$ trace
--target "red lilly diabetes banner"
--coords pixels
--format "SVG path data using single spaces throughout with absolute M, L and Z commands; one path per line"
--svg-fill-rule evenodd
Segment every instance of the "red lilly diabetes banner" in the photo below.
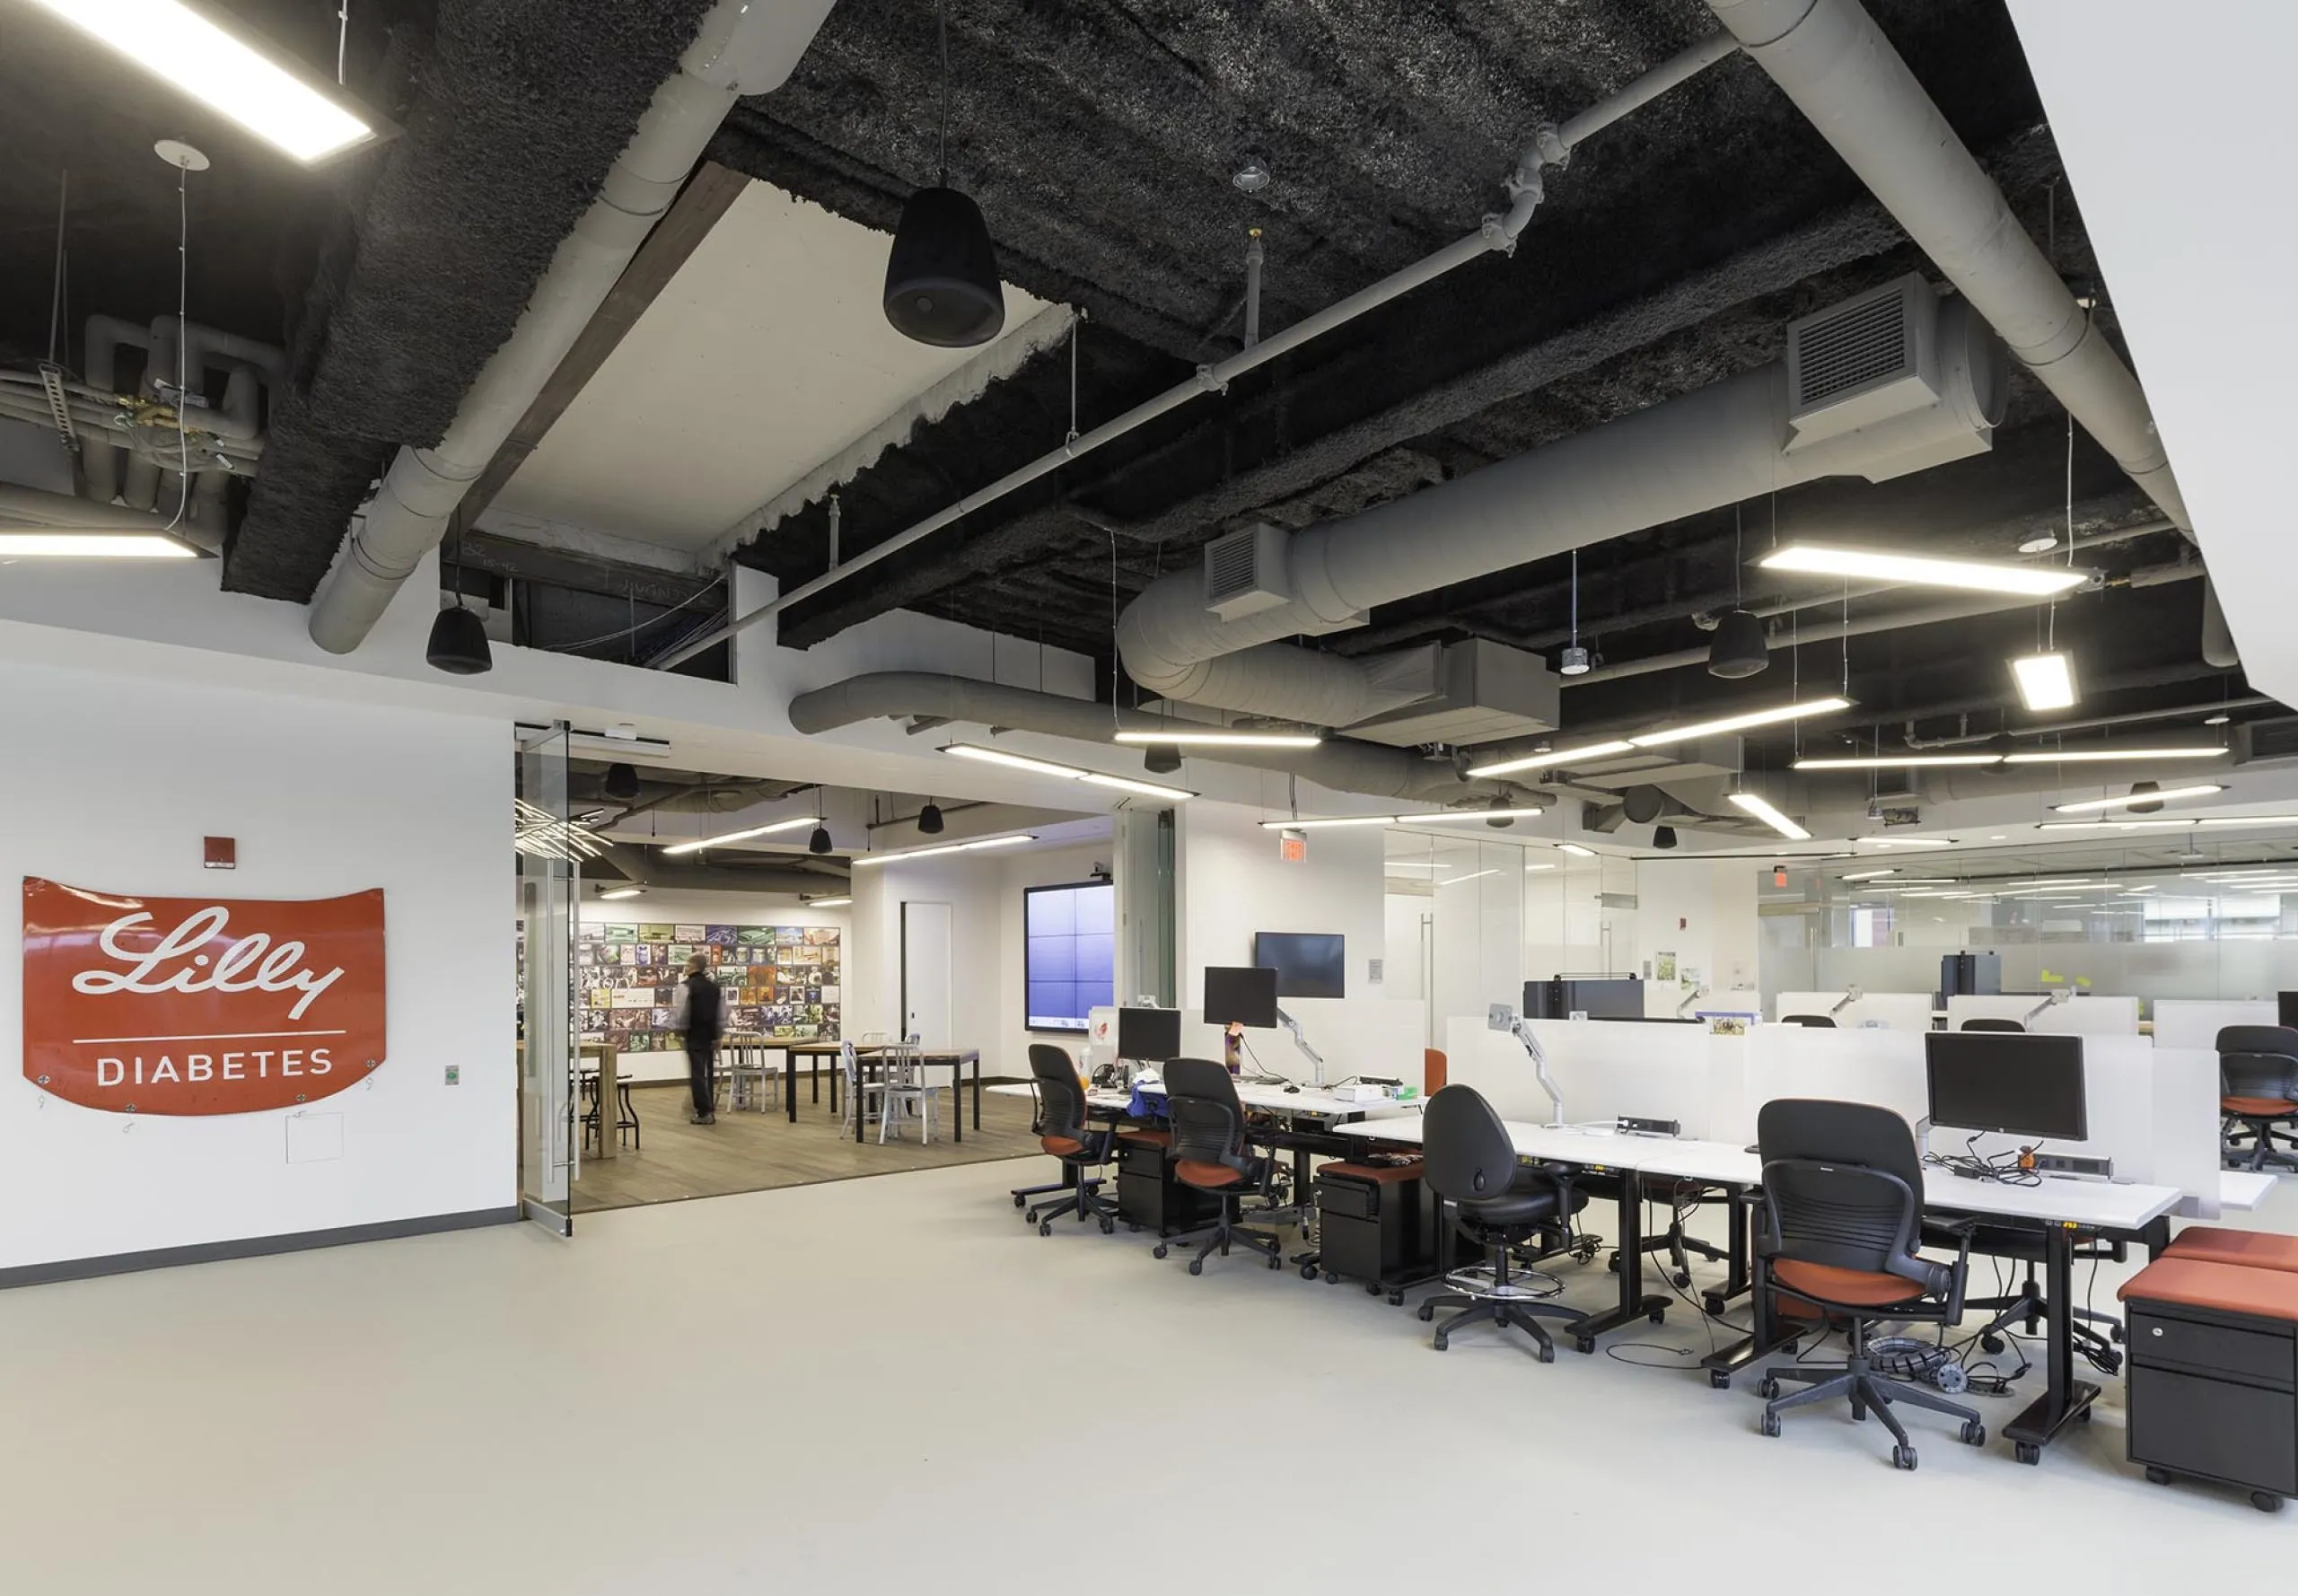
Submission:
M 107 1111 L 187 1116 L 230 1114 L 290 1107 L 335 1094 L 365 1078 L 385 1057 L 384 903 L 382 890 L 305 901 L 142 898 L 104 894 L 27 876 L 23 882 L 23 1074 L 41 1089 L 75 1104 Z

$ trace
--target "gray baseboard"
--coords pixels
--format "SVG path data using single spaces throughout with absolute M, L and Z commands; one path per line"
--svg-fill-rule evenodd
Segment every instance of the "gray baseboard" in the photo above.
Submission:
M 74 1259 L 0 1269 L 0 1290 L 189 1265 L 255 1257 L 521 1222 L 522 1209 L 516 1206 L 422 1216 L 402 1220 Z

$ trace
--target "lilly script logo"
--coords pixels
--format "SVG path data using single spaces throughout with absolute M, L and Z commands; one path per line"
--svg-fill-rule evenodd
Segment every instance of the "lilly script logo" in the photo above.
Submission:
M 303 966 L 307 948 L 302 941 L 284 940 L 274 945 L 268 934 L 258 933 L 232 941 L 218 956 L 199 951 L 225 933 L 230 913 L 221 906 L 210 906 L 187 917 L 146 951 L 139 951 L 122 944 L 127 935 L 156 922 L 149 912 L 137 912 L 115 920 L 102 931 L 98 943 L 108 956 L 129 967 L 125 972 L 101 969 L 83 969 L 72 977 L 73 990 L 92 996 L 127 992 L 139 995 L 262 992 L 303 994 L 286 1013 L 289 1019 L 303 1020 L 311 1004 L 346 973 L 339 965 L 322 975 Z

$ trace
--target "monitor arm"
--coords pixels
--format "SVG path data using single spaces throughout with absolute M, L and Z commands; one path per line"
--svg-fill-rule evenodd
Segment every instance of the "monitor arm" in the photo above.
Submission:
M 1830 1017 L 1839 1014 L 1842 1011 L 1863 997 L 1864 994 L 1862 988 L 1855 985 L 1846 987 L 1843 997 L 1833 1005 L 1829 1012 Z
M 1314 1067 L 1312 1084 L 1320 1091 L 1326 1086 L 1326 1063 L 1306 1040 L 1302 1029 L 1299 1022 L 1280 1007 L 1276 1012 L 1280 1025 L 1289 1032 L 1296 1048 L 1311 1060 Z
M 2071 999 L 2072 992 L 2070 988 L 2060 988 L 2050 993 L 2042 1003 L 2036 1005 L 2022 1016 L 2021 1022 L 2022 1026 L 2030 1022 L 2050 1007 L 2065 1004 Z
M 1704 986 L 1696 986 L 1693 991 L 1676 1005 L 1674 1013 L 1678 1019 L 1683 1018 L 1687 1008 L 1709 995 L 1710 989 Z

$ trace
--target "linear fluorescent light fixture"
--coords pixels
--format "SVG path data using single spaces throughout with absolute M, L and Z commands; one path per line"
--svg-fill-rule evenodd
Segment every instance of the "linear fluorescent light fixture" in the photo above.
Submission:
M 248 39 L 184 0 L 33 0 L 40 8 L 71 24 L 303 163 L 313 163 L 374 140 L 380 135 L 375 123 L 343 102 L 342 98 L 268 56 Z
M 2095 748 L 2069 750 L 2015 752 L 2004 757 L 2007 764 L 2022 765 L 2085 762 L 2111 762 L 2134 759 L 2203 759 L 2226 757 L 2230 750 L 2223 746 L 2196 746 L 2115 749 Z
M 2122 795 L 2054 805 L 2054 812 L 2065 814 L 2091 812 L 2212 795 L 2226 790 L 2221 785 L 2202 784 L 2194 785 L 2145 792 L 2136 792 Z
M 1502 761 L 1469 768 L 1466 774 L 1472 778 L 1496 776 L 1530 769 L 1546 769 L 1566 767 L 1580 761 L 1634 751 L 1635 745 L 1629 741 L 1615 740 L 1580 745 L 1523 758 Z
M 1636 749 L 1647 749 L 1794 720 L 1810 715 L 1829 713 L 1849 708 L 1852 701 L 1839 696 L 1787 704 L 1633 736 L 1629 741 Z
M 2067 592 L 2090 581 L 2090 573 L 2060 567 L 1937 558 L 1838 546 L 1794 543 L 1756 562 L 1763 568 L 2013 595 L 2043 597 Z
M 849 906 L 853 901 L 850 897 L 824 897 L 803 900 L 806 908 L 830 908 Z
M 1855 845 L 1864 845 L 1884 848 L 1905 847 L 1946 847 L 1953 846 L 1952 839 L 1935 839 L 1921 837 L 1863 837 L 1853 839 Z
M 1898 873 L 1895 867 L 1843 874 L 1839 879 L 1845 881 L 1862 881 L 1896 875 Z
M 941 752 L 978 762 L 989 763 L 1037 774 L 1179 802 L 1197 796 L 1192 792 L 1124 776 L 1110 775 L 977 744 L 955 743 L 943 746 Z
M 1383 815 L 1266 820 L 1259 823 L 1263 829 L 1312 829 L 1376 826 L 1385 827 L 1395 823 L 1398 816 Z
M 1276 732 L 1197 728 L 1186 730 L 1119 731 L 1112 737 L 1116 743 L 1130 745 L 1198 746 L 1271 749 L 1310 749 L 1319 746 L 1323 740 L 1320 733 L 1309 732 Z
M 1468 811 L 1452 811 L 1399 816 L 1395 818 L 1399 824 L 1429 823 L 1463 823 L 1504 819 L 1536 818 L 1547 812 L 1539 806 L 1516 806 Z
M 956 844 L 886 853 L 856 855 L 851 862 L 856 866 L 873 866 L 906 860 L 999 848 L 1033 842 L 1038 839 L 1036 834 L 1017 834 Z
M 2000 762 L 2002 755 L 1991 753 L 1949 755 L 1921 755 L 1800 759 L 1792 765 L 1794 770 L 1880 769 L 1920 767 L 1972 767 L 1992 765 Z
M 1564 842 L 1557 845 L 1559 850 L 1566 854 L 1576 857 L 1590 858 L 1597 856 L 1594 850 L 1574 843 Z
M 822 823 L 821 818 L 814 815 L 804 815 L 705 838 L 690 840 L 666 846 L 662 851 L 667 855 L 681 855 L 697 852 L 712 846 L 726 845 L 759 837 L 818 826 Z
M 0 557 L 179 559 L 198 557 L 198 550 L 159 531 L 0 531 Z
M 1727 796 L 1732 804 L 1769 826 L 1784 837 L 1792 840 L 1808 840 L 1812 834 L 1793 820 L 1759 795 L 1750 792 L 1735 792 Z
M 2077 701 L 2071 656 L 2064 653 L 2049 653 L 2015 658 L 2009 662 L 2025 708 L 2031 712 L 2054 711 L 2072 707 Z
M 617 900 L 633 899 L 642 895 L 645 889 L 636 885 L 610 889 L 601 890 L 598 895 L 601 900 Z
M 1439 881 L 1435 883 L 1440 888 L 1481 879 L 1501 873 L 1497 868 L 1484 870 Z

